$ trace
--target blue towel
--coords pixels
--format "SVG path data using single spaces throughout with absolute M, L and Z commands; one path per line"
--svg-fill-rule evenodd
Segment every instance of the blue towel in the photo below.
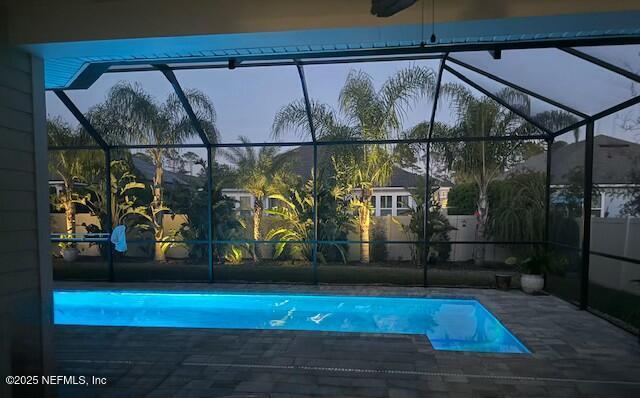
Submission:
M 123 225 L 117 225 L 114 229 L 111 235 L 111 242 L 115 245 L 115 249 L 119 252 L 127 252 L 126 233 L 126 227 Z

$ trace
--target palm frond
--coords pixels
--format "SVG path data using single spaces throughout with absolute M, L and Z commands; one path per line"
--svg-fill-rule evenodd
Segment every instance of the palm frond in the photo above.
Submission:
M 432 69 L 418 66 L 414 66 L 399 70 L 395 75 L 386 80 L 381 89 L 379 94 L 380 100 L 384 107 L 386 117 L 385 124 L 390 128 L 396 129 L 400 127 L 408 109 L 414 105 L 418 100 L 426 95 L 433 95 L 435 91 L 435 75 Z

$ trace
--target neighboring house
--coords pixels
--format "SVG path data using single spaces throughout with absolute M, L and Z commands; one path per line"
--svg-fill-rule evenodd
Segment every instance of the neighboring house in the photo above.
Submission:
M 396 216 L 405 214 L 416 205 L 410 191 L 423 181 L 419 174 L 412 173 L 401 168 L 395 167 L 388 186 L 373 188 L 373 195 L 375 216 L 382 216 L 389 215 Z M 313 150 L 311 146 L 302 146 L 278 155 L 287 157 L 292 167 L 292 173 L 309 179 L 313 166 Z M 242 189 L 225 188 L 221 191 L 226 195 L 237 200 L 236 207 L 242 213 L 251 214 L 254 197 Z M 450 182 L 433 177 L 431 181 L 439 186 L 436 198 L 443 208 L 446 207 L 448 194 L 452 186 Z M 278 203 L 274 198 L 268 198 L 264 203 L 265 209 L 274 208 Z M 322 146 L 318 151 L 319 164 L 324 163 Z
M 592 215 L 596 217 L 618 217 L 623 216 L 624 205 L 628 202 L 631 197 L 632 192 L 640 187 L 640 182 L 637 177 L 633 177 L 632 171 L 640 172 L 640 144 L 605 135 L 595 135 L 594 140 L 593 173 L 594 194 L 592 200 Z M 557 190 L 573 185 L 581 190 L 584 184 L 585 140 L 569 144 L 557 143 L 552 147 L 551 187 Z M 546 173 L 546 154 L 543 153 L 532 157 L 513 170 L 521 171 L 527 170 Z M 556 195 L 552 200 L 563 200 Z
M 149 161 L 139 154 L 135 154 L 131 157 L 133 167 L 141 182 L 151 183 L 152 180 L 155 173 L 155 166 Z M 163 185 L 168 186 L 172 186 L 175 184 L 186 185 L 191 183 L 189 176 L 169 171 L 165 168 L 163 175 Z M 57 174 L 57 173 L 49 171 L 49 190 L 50 194 L 60 194 L 64 188 L 63 182 Z M 86 184 L 78 183 L 77 186 L 82 186 Z
M 410 191 L 422 182 L 423 176 L 395 167 L 388 186 L 374 188 L 373 193 L 375 216 L 383 216 L 388 215 L 397 216 L 405 214 L 416 205 Z M 309 146 L 303 146 L 279 155 L 289 157 L 290 163 L 293 167 L 291 171 L 296 175 L 310 177 L 313 164 L 313 149 Z M 250 215 L 252 213 L 254 197 L 243 189 L 227 187 L 222 189 L 223 194 L 236 200 L 236 209 L 246 215 Z M 141 182 L 151 183 L 155 172 L 155 166 L 142 156 L 133 154 L 132 159 L 133 166 Z M 192 183 L 190 176 L 169 171 L 165 169 L 163 175 L 163 186 L 169 187 L 175 184 L 182 185 L 187 185 Z M 448 193 L 453 185 L 449 182 L 432 176 L 432 183 L 438 185 L 440 189 L 435 193 L 437 202 L 445 209 L 447 204 Z M 54 174 L 49 174 L 49 180 L 50 192 L 58 194 L 63 190 L 63 182 Z M 265 210 L 277 206 L 277 199 L 269 198 L 264 201 Z M 319 153 L 323 152 L 320 148 Z

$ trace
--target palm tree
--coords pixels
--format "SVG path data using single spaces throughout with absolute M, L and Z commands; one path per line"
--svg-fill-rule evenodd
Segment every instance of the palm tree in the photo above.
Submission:
M 527 172 L 512 175 L 496 184 L 492 189 L 492 211 L 489 215 L 488 224 L 488 229 L 491 236 L 500 241 L 516 240 L 521 241 L 542 241 L 544 237 L 544 211 L 546 204 L 545 198 L 546 190 L 546 178 L 545 173 L 525 171 Z M 518 251 L 532 251 L 536 246 L 523 246 L 516 249 Z
M 52 150 L 49 156 L 49 169 L 51 174 L 59 176 L 63 183 L 63 189 L 60 195 L 56 199 L 58 202 L 58 207 L 64 210 L 65 214 L 66 228 L 66 233 L 71 234 L 75 233 L 76 223 L 76 210 L 75 208 L 77 196 L 76 186 L 81 180 L 84 166 L 92 156 L 91 151 L 67 150 Z M 92 144 L 90 141 L 80 130 L 75 130 L 60 118 L 47 121 L 47 133 L 50 146 L 59 146 L 72 147 Z
M 578 118 L 572 114 L 562 110 L 547 110 L 549 111 L 544 111 L 532 116 L 532 119 L 539 124 L 555 132 L 578 122 Z M 580 135 L 580 129 L 578 128 L 573 130 L 574 139 L 576 143 L 579 141 Z M 528 126 L 532 127 L 534 126 L 530 125 Z
M 137 178 L 131 169 L 130 160 L 112 160 L 110 180 L 111 188 L 111 229 L 121 224 L 127 224 L 129 229 L 138 224 L 139 218 L 151 223 L 151 218 L 148 213 L 148 207 L 141 204 L 138 195 L 146 189 L 146 185 L 137 181 Z M 83 168 L 82 177 L 87 184 L 84 195 L 80 195 L 75 202 L 87 207 L 92 215 L 97 217 L 100 225 L 93 227 L 99 231 L 104 231 L 109 225 L 108 215 L 104 161 L 86 163 Z
M 253 239 L 257 241 L 261 240 L 261 226 L 264 209 L 264 200 L 273 195 L 280 195 L 285 192 L 290 176 L 287 169 L 287 158 L 283 156 L 278 156 L 278 149 L 272 146 L 262 147 L 258 150 L 251 146 L 234 147 L 222 153 L 224 157 L 235 167 L 237 184 L 254 197 L 253 212 Z M 259 260 L 259 251 L 254 243 L 253 256 L 254 260 Z M 242 144 L 251 144 L 247 137 L 241 136 L 240 140 Z
M 487 239 L 487 225 L 489 218 L 489 186 L 512 165 L 522 161 L 531 151 L 530 144 L 524 141 L 468 142 L 458 141 L 446 143 L 434 143 L 432 147 L 435 155 L 444 163 L 448 169 L 453 171 L 456 182 L 474 182 L 478 189 L 477 207 L 478 235 L 483 239 Z M 529 123 L 512 111 L 502 106 L 489 97 L 476 97 L 466 87 L 459 84 L 449 83 L 442 86 L 443 96 L 449 99 L 456 121 L 453 127 L 441 124 L 434 126 L 438 135 L 450 138 L 500 136 L 514 136 L 541 133 L 537 127 Z M 563 111 L 547 111 L 532 116 L 532 119 L 552 130 L 560 129 L 577 121 L 575 117 Z M 530 98 L 525 94 L 509 88 L 505 88 L 496 94 L 524 115 L 531 115 Z M 474 251 L 474 258 L 477 263 L 484 262 L 484 245 L 478 245 Z
M 341 139 L 348 140 L 382 140 L 390 138 L 401 129 L 403 116 L 417 100 L 424 96 L 433 94 L 435 85 L 434 71 L 428 68 L 414 66 L 400 70 L 386 80 L 379 90 L 375 89 L 372 77 L 362 71 L 353 70 L 349 73 L 339 96 L 339 111 L 335 111 L 328 105 L 311 100 L 311 112 L 317 137 L 321 140 Z M 370 263 L 371 201 L 373 189 L 387 184 L 397 160 L 391 145 L 351 145 L 346 148 L 339 149 L 330 157 L 338 183 L 343 185 L 352 196 L 351 203 L 358 216 L 358 227 L 361 241 L 360 250 L 360 258 L 363 263 Z M 272 128 L 272 133 L 276 138 L 288 130 L 293 130 L 304 136 L 309 133 L 309 124 L 304 101 L 299 100 L 286 105 L 277 113 Z
M 177 95 L 170 94 L 163 103 L 159 103 L 138 85 L 121 82 L 111 88 L 105 101 L 90 110 L 89 114 L 93 124 L 112 142 L 154 145 L 174 145 L 183 143 L 197 134 Z M 156 261 L 165 261 L 165 256 L 162 249 L 164 235 L 163 216 L 170 210 L 164 205 L 163 186 L 164 163 L 167 157 L 167 150 L 159 147 L 153 147 L 145 150 L 154 163 L 155 170 L 152 182 L 152 199 L 150 206 L 155 242 L 154 257 Z M 218 133 L 215 126 L 216 116 L 214 106 L 205 94 L 196 90 L 187 90 L 185 94 L 192 107 L 201 126 L 211 142 L 217 142 Z
M 490 184 L 506 170 L 508 166 L 520 160 L 519 151 L 521 141 L 515 143 L 506 141 L 487 142 L 485 141 L 475 142 L 455 141 L 446 143 L 435 143 L 432 147 L 436 156 L 452 171 L 457 182 L 472 182 L 477 185 L 478 191 L 476 217 L 478 221 L 477 232 L 482 239 L 486 239 L 489 207 L 488 193 Z M 515 113 L 501 106 L 491 98 L 474 96 L 466 87 L 455 83 L 451 83 L 442 86 L 442 94 L 449 99 L 456 121 L 455 126 L 441 126 L 438 134 L 451 138 L 501 136 L 515 136 L 526 133 L 529 125 Z M 529 96 L 508 88 L 500 91 L 497 95 L 525 114 L 530 114 L 530 105 Z M 474 251 L 474 260 L 478 263 L 484 262 L 484 245 L 480 244 Z

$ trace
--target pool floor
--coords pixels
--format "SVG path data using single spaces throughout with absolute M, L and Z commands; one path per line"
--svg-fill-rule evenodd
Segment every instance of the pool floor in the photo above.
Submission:
M 120 326 L 151 327 L 205 328 L 323 331 L 330 332 L 415 334 L 427 336 L 435 350 L 509 353 L 529 353 L 528 349 L 477 300 L 389 297 L 317 295 L 167 292 L 127 291 L 74 291 L 54 291 L 54 322 L 61 325 Z

